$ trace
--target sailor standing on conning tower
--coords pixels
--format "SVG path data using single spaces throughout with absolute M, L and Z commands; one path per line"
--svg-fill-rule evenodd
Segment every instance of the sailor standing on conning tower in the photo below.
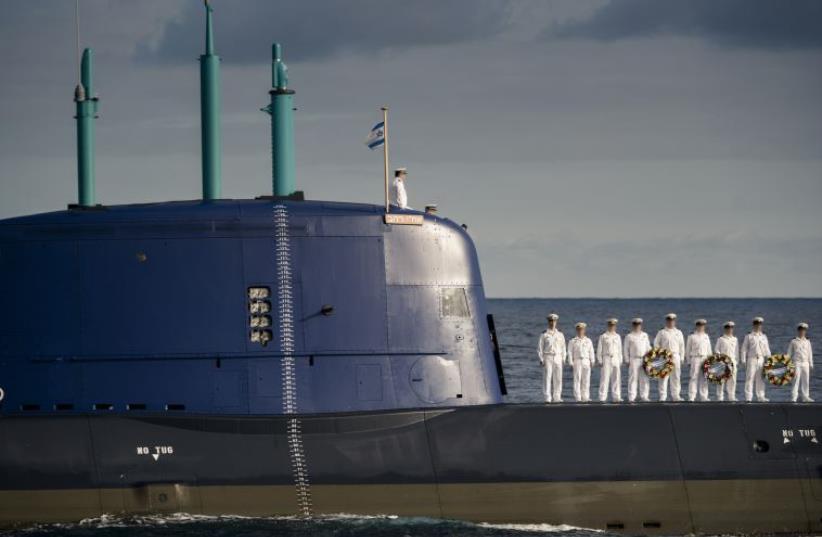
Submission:
M 623 353 L 625 361 L 629 368 L 628 375 L 628 398 L 630 402 L 635 402 L 637 395 L 637 384 L 639 388 L 640 399 L 645 402 L 649 401 L 650 384 L 649 379 L 642 370 L 643 366 L 643 359 L 645 355 L 651 348 L 649 337 L 642 329 L 643 321 L 640 317 L 632 319 L 632 331 L 625 336 Z
M 676 321 L 677 317 L 675 313 L 668 313 L 665 318 L 665 327 L 658 332 L 654 341 L 654 346 L 670 350 L 673 355 L 673 361 L 674 367 L 670 374 L 660 381 L 659 386 L 659 401 L 666 401 L 668 392 L 668 383 L 672 382 L 671 392 L 673 401 L 678 402 L 682 400 L 680 396 L 681 390 L 681 363 L 685 353 L 685 342 L 683 333 L 676 326 Z
M 706 319 L 697 319 L 695 322 L 695 328 L 693 333 L 688 336 L 686 347 L 686 360 L 690 365 L 689 397 L 689 401 L 693 402 L 696 401 L 698 392 L 700 401 L 709 401 L 708 382 L 703 371 L 703 365 L 705 361 L 711 353 L 711 348 L 710 339 L 705 330 L 707 323 Z
M 740 353 L 740 363 L 746 365 L 745 397 L 748 402 L 753 400 L 755 387 L 757 401 L 767 401 L 763 373 L 764 360 L 771 355 L 767 336 L 763 333 L 762 328 L 765 320 L 761 317 L 755 317 L 752 322 L 752 330 L 743 340 Z
M 405 181 L 407 177 L 407 168 L 403 167 L 395 169 L 395 177 L 393 183 L 396 205 L 402 209 L 408 209 L 408 199 L 405 185 Z
M 596 355 L 597 363 L 601 368 L 599 391 L 599 402 L 607 402 L 609 386 L 610 387 L 612 402 L 621 402 L 621 380 L 620 369 L 623 358 L 622 353 L 622 342 L 621 337 L 616 331 L 618 320 L 610 317 L 607 321 L 607 330 L 599 336 Z
M 786 354 L 793 359 L 796 369 L 796 374 L 792 391 L 792 401 L 796 402 L 801 389 L 801 394 L 803 402 L 814 402 L 809 393 L 810 374 L 813 369 L 813 358 L 810 340 L 806 337 L 808 328 L 808 323 L 800 323 L 797 327 L 797 337 L 793 339 L 790 343 Z
M 541 334 L 538 345 L 538 356 L 544 372 L 543 391 L 545 402 L 553 402 L 558 403 L 562 402 L 562 371 L 566 353 L 566 341 L 563 333 L 557 329 L 557 325 L 559 317 L 556 313 L 552 313 L 547 316 L 548 328 Z
M 736 401 L 736 391 L 738 360 L 739 355 L 738 348 L 738 340 L 734 335 L 735 322 L 729 321 L 724 324 L 723 329 L 724 333 L 716 341 L 714 350 L 715 354 L 723 354 L 729 357 L 734 365 L 731 373 L 731 377 L 717 386 L 717 397 L 718 401 L 724 401 L 724 392 L 727 392 L 728 400 L 733 402 Z
M 590 399 L 590 385 L 591 367 L 594 362 L 595 356 L 593 345 L 591 341 L 586 335 L 587 323 L 581 322 L 576 324 L 576 336 L 570 342 L 568 346 L 568 356 L 569 362 L 573 367 L 573 389 L 576 402 L 588 402 Z

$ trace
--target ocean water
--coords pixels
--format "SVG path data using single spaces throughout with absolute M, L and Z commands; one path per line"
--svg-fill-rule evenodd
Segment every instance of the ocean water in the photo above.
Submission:
M 589 537 L 599 536 L 610 537 L 607 533 L 564 526 L 553 526 L 545 524 L 501 525 L 479 524 L 422 518 L 403 518 L 388 516 L 361 517 L 349 515 L 330 516 L 309 520 L 294 518 L 260 518 L 195 516 L 184 514 L 178 514 L 162 517 L 134 517 L 126 518 L 106 517 L 88 520 L 75 524 L 45 525 L 12 532 L 0 532 L 2 536 L 27 537 L 242 537 L 496 537 L 516 536 Z
M 588 335 L 596 346 L 596 339 L 605 329 L 605 321 L 611 317 L 619 318 L 619 332 L 623 335 L 629 331 L 631 318 L 643 317 L 644 329 L 652 340 L 664 323 L 664 316 L 671 311 L 677 313 L 679 326 L 686 337 L 692 331 L 694 319 L 703 318 L 709 321 L 708 330 L 712 344 L 722 332 L 722 325 L 729 320 L 736 322 L 736 334 L 741 344 L 744 335 L 749 332 L 752 318 L 761 315 L 765 320 L 764 332 L 768 335 L 772 353 L 786 353 L 789 342 L 796 336 L 796 326 L 800 321 L 810 324 L 809 336 L 815 354 L 822 352 L 822 299 L 490 299 L 489 312 L 494 313 L 508 391 L 507 401 L 512 403 L 535 402 L 542 401 L 542 373 L 536 353 L 539 336 L 546 326 L 546 314 L 553 312 L 560 314 L 559 327 L 569 341 L 575 334 L 574 325 L 581 320 L 588 324 Z M 791 386 L 777 387 L 766 384 L 767 397 L 772 401 L 789 401 Z M 822 366 L 812 370 L 811 397 L 822 401 Z M 565 366 L 563 378 L 563 397 L 566 402 L 573 401 L 571 366 Z M 737 376 L 737 399 L 744 399 L 744 367 Z M 599 388 L 599 368 L 593 368 L 591 380 L 592 398 Z M 684 368 L 682 382 L 683 394 L 687 394 L 689 368 Z M 623 398 L 627 398 L 627 369 L 622 367 Z M 657 383 L 652 381 L 651 400 L 657 400 Z M 715 399 L 714 387 L 710 388 L 711 399 Z
M 542 374 L 536 355 L 538 336 L 544 328 L 546 314 L 553 311 L 560 315 L 560 328 L 570 340 L 576 321 L 587 321 L 592 339 L 604 330 L 605 320 L 612 316 L 620 319 L 620 332 L 625 333 L 632 317 L 641 316 L 646 320 L 646 329 L 652 337 L 661 326 L 664 315 L 672 310 L 679 315 L 681 328 L 687 334 L 696 318 L 703 317 L 709 320 L 709 334 L 715 338 L 726 320 L 736 320 L 740 339 L 748 331 L 751 317 L 760 315 L 766 318 L 765 331 L 769 337 L 773 352 L 784 353 L 799 321 L 807 321 L 811 326 L 810 336 L 815 349 L 822 349 L 822 343 L 818 335 L 822 329 L 822 299 L 792 300 L 770 299 L 633 299 L 491 299 L 488 310 L 495 316 L 508 389 L 507 401 L 513 403 L 538 402 L 542 400 L 541 385 Z M 105 517 L 76 524 L 48 525 L 0 533 L 0 537 L 134 537 L 292 537 L 537 537 L 611 537 L 608 533 L 565 526 L 554 526 L 545 524 L 495 525 L 390 516 L 372 517 L 341 515 L 309 520 L 282 518 L 207 517 L 178 514 L 164 517 Z M 768 395 L 773 402 L 789 400 L 789 387 L 777 388 L 768 386 Z M 822 402 L 822 376 L 817 368 L 813 375 L 812 394 Z M 564 398 L 571 400 L 571 370 L 566 366 L 564 377 Z M 598 370 L 593 370 L 592 395 L 598 387 Z M 623 373 L 623 397 L 626 393 L 627 375 Z M 740 377 L 737 394 L 741 398 L 743 381 Z M 683 380 L 683 389 L 687 389 L 687 380 Z M 652 398 L 657 395 L 653 387 Z

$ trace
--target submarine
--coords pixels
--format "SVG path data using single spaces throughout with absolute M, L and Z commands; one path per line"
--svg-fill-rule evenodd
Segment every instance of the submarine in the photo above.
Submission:
M 492 315 L 488 312 L 476 249 L 465 227 L 438 214 L 371 204 L 312 200 L 297 189 L 293 131 L 293 98 L 280 45 L 273 45 L 271 101 L 272 192 L 254 199 L 221 198 L 219 60 L 214 47 L 211 7 L 206 4 L 206 47 L 201 59 L 202 199 L 110 206 L 95 203 L 94 124 L 99 104 L 93 85 L 92 52 L 86 49 L 75 97 L 78 144 L 78 202 L 65 210 L 0 220 L 0 528 L 73 521 L 107 515 L 186 513 L 190 514 L 312 517 L 338 513 L 446 518 L 480 522 L 563 524 L 630 534 L 822 532 L 822 414 L 820 405 L 764 403 L 506 404 L 503 366 Z

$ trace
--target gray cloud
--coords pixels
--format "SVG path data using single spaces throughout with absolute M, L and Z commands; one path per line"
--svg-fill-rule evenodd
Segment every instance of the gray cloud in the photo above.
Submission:
M 814 0 L 710 0 L 612 0 L 586 19 L 556 24 L 542 32 L 544 38 L 578 38 L 611 41 L 625 38 L 670 35 L 703 38 L 721 46 L 783 49 L 822 48 L 822 2 Z
M 342 52 L 373 53 L 422 45 L 441 45 L 473 40 L 498 34 L 507 27 L 511 13 L 510 0 L 358 0 L 350 2 L 328 2 L 316 0 L 286 0 L 275 2 L 267 0 L 240 2 L 214 2 L 218 53 L 227 60 L 236 63 L 268 62 L 270 43 L 277 40 L 286 46 L 286 58 L 294 61 L 326 58 Z M 139 48 L 137 55 L 140 60 L 172 62 L 190 61 L 202 48 L 204 15 L 203 4 L 190 2 L 178 19 L 167 24 L 162 37 L 156 46 L 145 44 Z

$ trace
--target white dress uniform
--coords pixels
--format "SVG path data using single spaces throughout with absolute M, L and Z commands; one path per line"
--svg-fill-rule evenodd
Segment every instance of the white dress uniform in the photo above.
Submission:
M 608 397 L 608 391 L 610 387 L 611 397 L 613 402 L 621 402 L 621 378 L 620 369 L 623 358 L 622 351 L 622 343 L 621 336 L 615 332 L 606 332 L 599 336 L 596 355 L 597 363 L 601 366 L 599 390 L 599 398 L 600 402 L 606 402 Z
M 393 182 L 393 186 L 395 191 L 395 196 L 396 204 L 399 208 L 406 209 L 408 208 L 408 202 L 407 193 L 405 187 L 405 181 L 400 177 L 395 177 Z
M 673 354 L 674 368 L 668 376 L 660 381 L 659 388 L 659 395 L 660 401 L 666 401 L 667 399 L 669 380 L 672 384 L 671 391 L 673 401 L 681 401 L 680 393 L 681 391 L 681 365 L 682 359 L 685 353 L 685 341 L 683 333 L 678 328 L 663 328 L 657 334 L 654 341 L 654 346 L 670 350 Z
M 579 402 L 588 402 L 590 399 L 590 385 L 591 367 L 595 359 L 595 355 L 592 341 L 586 336 L 582 337 L 575 337 L 568 343 L 568 356 L 569 362 L 573 367 L 573 389 L 575 400 Z
M 649 401 L 650 385 L 650 380 L 644 372 L 643 368 L 644 356 L 651 348 L 650 342 L 648 334 L 643 331 L 637 332 L 632 331 L 625 336 L 623 353 L 625 362 L 627 363 L 629 368 L 628 375 L 628 397 L 631 402 L 635 401 L 637 396 L 637 389 L 639 386 L 639 394 L 642 401 Z
M 755 387 L 756 397 L 758 401 L 768 401 L 765 395 L 765 381 L 763 375 L 763 370 L 764 360 L 771 355 L 767 336 L 761 332 L 753 332 L 746 335 L 743 341 L 740 352 L 740 362 L 746 366 L 745 399 L 749 402 L 753 400 Z
M 711 348 L 710 339 L 707 333 L 698 333 L 694 332 L 688 336 L 685 357 L 690 366 L 689 397 L 690 402 L 696 401 L 698 392 L 700 401 L 709 401 L 709 396 L 708 383 L 703 371 L 703 365 L 708 356 L 711 354 Z
M 714 350 L 716 354 L 724 354 L 731 358 L 733 365 L 733 369 L 730 378 L 717 386 L 717 397 L 718 401 L 723 401 L 726 392 L 729 401 L 736 401 L 736 390 L 738 362 L 738 341 L 737 337 L 722 334 L 716 341 Z
M 796 402 L 801 390 L 801 396 L 803 401 L 808 402 L 812 401 L 809 388 L 810 384 L 810 374 L 813 368 L 813 358 L 811 344 L 810 340 L 805 337 L 797 337 L 792 340 L 788 346 L 787 355 L 793 359 L 796 369 L 796 374 L 792 390 L 792 401 Z
M 556 329 L 548 329 L 541 334 L 538 346 L 538 354 L 544 373 L 543 393 L 546 402 L 562 402 L 562 368 L 566 353 L 566 341 L 563 333 Z

